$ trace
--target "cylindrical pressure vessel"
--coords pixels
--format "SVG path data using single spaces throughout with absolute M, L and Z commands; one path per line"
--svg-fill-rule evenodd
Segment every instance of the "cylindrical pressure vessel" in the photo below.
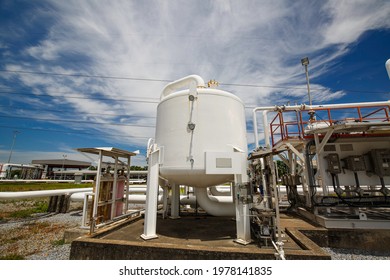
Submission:
M 233 180 L 233 174 L 240 173 L 245 163 L 247 152 L 246 125 L 245 119 L 244 104 L 238 97 L 228 92 L 212 88 L 199 88 L 195 89 L 182 90 L 162 95 L 157 111 L 157 117 L 155 142 L 160 149 L 160 176 L 166 178 L 169 182 L 196 187 L 206 187 L 220 184 Z

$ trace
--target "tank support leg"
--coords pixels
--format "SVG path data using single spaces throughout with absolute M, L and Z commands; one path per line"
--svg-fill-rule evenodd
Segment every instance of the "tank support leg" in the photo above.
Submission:
M 234 198 L 235 202 L 236 214 L 236 223 L 237 237 L 234 241 L 242 245 L 246 245 L 252 242 L 251 238 L 250 227 L 249 211 L 250 205 L 248 198 L 248 192 L 247 185 L 242 184 L 242 180 L 241 175 L 235 175 Z
M 162 187 L 163 189 L 163 211 L 162 213 L 163 219 L 167 219 L 166 218 L 168 215 L 168 204 L 169 192 L 169 188 L 166 186 Z
M 172 219 L 176 219 L 180 218 L 179 214 L 180 202 L 180 185 L 174 184 L 172 186 L 172 191 L 171 210 L 171 214 L 170 218 Z
M 146 240 L 155 238 L 159 237 L 156 234 L 157 212 L 157 202 L 159 186 L 158 182 L 159 176 L 159 150 L 156 150 L 150 154 L 149 161 L 147 182 L 146 205 L 144 225 L 144 232 L 141 236 L 142 239 Z

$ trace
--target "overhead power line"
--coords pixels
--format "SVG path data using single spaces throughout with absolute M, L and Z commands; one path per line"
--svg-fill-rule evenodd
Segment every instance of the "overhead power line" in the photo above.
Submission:
M 0 105 L 0 107 L 12 109 L 16 109 L 20 110 L 29 111 L 50 112 L 70 114 L 74 114 L 75 113 L 63 110 L 58 110 L 46 108 L 28 108 L 20 106 L 6 105 Z M 153 116 L 145 116 L 137 115 L 119 114 L 99 113 L 95 113 L 79 112 L 79 113 L 84 115 L 85 116 L 110 116 L 114 117 L 133 118 L 151 118 L 155 119 L 157 117 Z
M 28 93 L 12 92 L 8 91 L 4 92 L 5 91 L 0 91 L 0 94 L 5 93 L 10 93 L 18 95 L 23 95 L 27 96 L 40 97 L 42 96 L 47 97 L 53 97 L 53 98 L 57 97 L 62 97 L 64 96 L 60 96 L 48 94 L 43 94 L 37 95 L 32 93 Z M 142 103 L 157 104 L 160 102 L 158 101 L 141 100 L 125 99 L 115 99 L 115 101 L 127 102 L 132 103 Z M 105 100 L 112 101 L 114 100 L 109 98 L 89 97 L 68 96 L 67 97 L 67 98 L 76 99 L 80 99 L 87 100 L 91 99 L 96 100 Z M 249 104 L 244 106 L 247 109 L 252 109 L 258 107 L 258 105 Z M 138 116 L 141 118 L 156 118 L 154 117 L 149 116 L 143 117 L 145 116 Z M 47 109 L 39 109 L 39 111 L 50 111 Z M 4 105 L 0 105 L 0 107 L 9 107 Z M 96 113 L 96 115 L 103 115 L 105 114 Z M 128 117 L 135 117 L 137 116 L 133 116 L 129 115 Z M 89 113 L 84 113 L 87 114 L 91 114 Z M 24 109 L 26 108 L 22 108 L 20 109 Z M 27 110 L 31 110 L 33 109 L 29 109 Z
M 147 78 L 125 77 L 116 76 L 94 75 L 85 74 L 77 73 L 65 73 L 43 72 L 36 71 L 16 70 L 12 70 L 0 69 L 0 72 L 16 73 L 21 74 L 45 75 L 58 76 L 78 77 L 91 78 L 107 79 L 128 80 L 136 81 L 159 82 L 163 82 L 165 83 L 172 82 L 172 80 L 163 79 Z M 220 85 L 240 87 L 266 88 L 285 89 L 305 90 L 305 88 L 303 87 L 288 86 L 270 85 L 243 84 L 229 83 L 225 83 L 221 82 Z M 345 92 L 368 93 L 379 93 L 377 94 L 390 93 L 387 91 L 370 91 L 347 89 L 340 89 Z M 312 88 L 312 90 L 321 91 L 325 91 L 328 89 L 316 88 Z
M 57 119 L 45 118 L 38 118 L 34 117 L 34 118 L 31 117 L 15 116 L 0 115 L 0 118 L 9 118 L 16 119 L 14 118 L 21 119 L 27 119 L 37 121 L 41 121 L 60 122 L 81 123 L 92 124 L 108 125 L 117 126 L 139 127 L 148 127 L 152 128 L 156 126 L 152 125 L 132 124 L 113 123 L 103 122 L 86 121 L 74 120 Z
M 15 129 L 22 130 L 42 131 L 47 132 L 70 134 L 90 135 L 96 136 L 96 132 L 81 131 L 77 131 L 71 130 L 73 131 L 65 130 L 45 129 L 41 128 L 21 127 L 16 126 L 12 126 L 0 125 L 0 127 L 5 128 Z M 121 134 L 107 134 L 112 137 L 132 138 L 147 139 L 151 138 L 151 135 L 150 137 L 140 136 L 129 135 Z
M 80 77 L 89 78 L 109 79 L 126 80 L 142 81 L 155 82 L 171 82 L 171 80 L 160 79 L 142 78 L 124 77 L 112 76 L 96 75 L 92 75 L 76 73 L 72 74 L 73 73 L 64 73 L 44 72 L 31 71 L 19 70 L 8 70 L 0 69 L 0 72 L 16 73 L 23 74 L 45 75 L 58 76 Z
M 20 92 L 10 91 L 0 91 L 0 93 L 7 93 L 21 95 L 31 96 L 38 97 L 65 98 L 63 95 L 41 94 L 37 94 Z M 90 99 L 97 100 L 104 100 L 113 101 L 114 99 L 114 98 L 102 97 L 91 97 L 75 96 L 71 96 L 67 95 L 66 98 L 73 99 L 77 99 L 92 100 Z M 115 101 L 120 102 L 141 103 L 146 103 L 155 104 L 159 103 L 159 101 L 145 100 L 125 99 L 118 99 L 116 98 L 115 97 Z

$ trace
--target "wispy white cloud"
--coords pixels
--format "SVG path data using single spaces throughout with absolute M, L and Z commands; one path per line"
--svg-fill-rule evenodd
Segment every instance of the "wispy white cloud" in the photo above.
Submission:
M 50 24 L 39 41 L 20 50 L 23 55 L 8 63 L 7 69 L 60 73 L 145 78 L 171 80 L 191 74 L 198 74 L 206 79 L 216 79 L 222 83 L 263 85 L 276 87 L 223 87 L 241 97 L 247 105 L 270 105 L 288 103 L 307 103 L 307 93 L 305 89 L 305 79 L 300 59 L 306 55 L 311 57 L 310 74 L 315 78 L 324 75 L 332 69 L 335 60 L 348 52 L 348 45 L 354 42 L 369 29 L 390 28 L 389 1 L 194 1 L 71 1 L 49 1 L 44 10 L 40 7 L 38 15 Z M 111 122 L 151 125 L 155 124 L 156 103 L 127 102 L 126 99 L 158 100 L 164 82 L 152 82 L 67 76 L 32 75 L 20 74 L 18 78 L 21 83 L 31 88 L 38 98 L 40 93 L 52 95 L 53 106 L 65 106 L 75 118 L 100 122 Z M 83 124 L 86 129 L 93 129 L 105 134 L 154 137 L 154 128 Z M 344 95 L 342 91 L 334 92 L 320 84 L 313 84 L 313 101 L 320 103 L 339 99 Z M 146 139 L 123 137 L 111 137 L 113 142 L 133 146 L 144 146 Z M 108 114 L 127 114 L 140 116 L 132 119 L 116 117 Z M 1 43 L 0 48 L 10 51 L 6 44 Z M 68 127 L 81 128 L 76 124 L 67 124 Z M 90 113 L 102 115 L 85 117 Z M 284 90 L 276 86 L 290 87 Z M 77 96 L 85 99 L 70 98 Z M 36 16 L 34 22 L 40 21 Z
M 344 1 L 330 0 L 324 7 L 324 12 L 328 14 L 331 20 L 328 23 L 323 33 L 324 43 L 329 44 L 348 44 L 357 40 L 362 34 L 368 30 L 386 28 L 390 28 L 390 2 L 382 0 L 364 1 L 365 0 L 351 1 Z

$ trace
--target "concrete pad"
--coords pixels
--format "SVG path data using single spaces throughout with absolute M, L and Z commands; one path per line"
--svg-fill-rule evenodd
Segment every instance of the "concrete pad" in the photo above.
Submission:
M 65 231 L 64 234 L 64 242 L 66 243 L 70 243 L 74 240 L 78 238 L 83 236 L 87 236 L 89 232 L 90 231 L 86 229 L 82 229 L 76 228 L 78 229 L 70 229 Z
M 235 221 L 231 218 L 202 215 L 181 216 L 181 219 L 163 219 L 159 216 L 157 220 L 157 232 L 158 238 L 146 241 L 139 236 L 143 233 L 143 221 L 142 217 L 130 220 L 113 228 L 102 231 L 92 236 L 79 238 L 72 242 L 71 259 L 162 259 L 270 259 L 275 259 L 275 250 L 271 244 L 261 246 L 255 242 L 244 246 L 235 242 L 236 232 Z M 287 259 L 330 259 L 329 255 L 303 234 L 295 233 L 292 238 L 287 230 L 283 238 L 285 255 Z M 310 229 L 316 228 L 314 226 L 290 216 L 286 216 L 282 224 L 306 226 Z M 297 242 L 297 235 L 300 241 Z

